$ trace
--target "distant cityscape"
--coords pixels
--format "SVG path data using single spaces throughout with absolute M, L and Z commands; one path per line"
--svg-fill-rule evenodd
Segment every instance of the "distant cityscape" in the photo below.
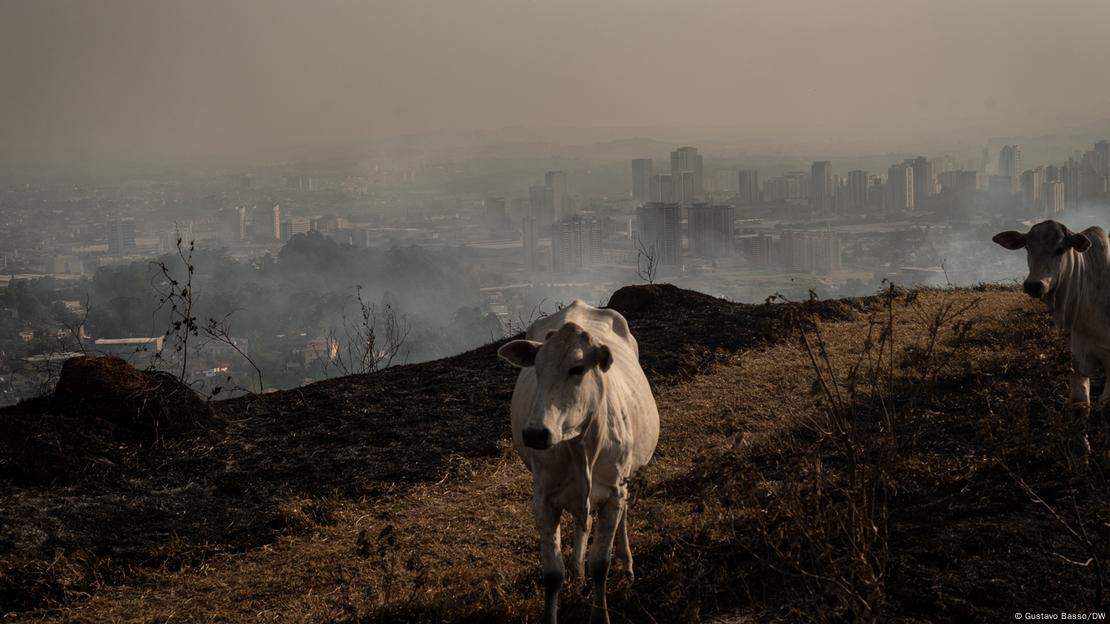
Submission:
M 53 364 L 79 348 L 118 353 L 143 363 L 174 348 L 174 338 L 159 318 L 159 262 L 188 253 L 203 255 L 194 288 L 207 317 L 232 319 L 229 340 L 194 345 L 189 374 L 196 379 L 227 377 L 243 388 L 253 372 L 242 361 L 246 355 L 261 362 L 266 387 L 288 387 L 335 374 L 345 346 L 341 324 L 358 317 L 354 304 L 357 286 L 378 313 L 399 315 L 412 322 L 405 362 L 438 357 L 514 333 L 532 319 L 578 297 L 600 304 L 620 285 L 646 281 L 671 282 L 735 300 L 759 302 L 776 292 L 791 297 L 871 294 L 885 282 L 934 285 L 1001 279 L 1015 263 L 982 243 L 1002 224 L 1107 212 L 1110 142 L 1102 140 L 1057 162 L 1026 163 L 1021 144 L 1006 144 L 959 156 L 898 156 L 873 171 L 837 166 L 837 161 L 738 163 L 735 158 L 707 158 L 696 146 L 675 146 L 667 158 L 641 157 L 597 163 L 557 157 L 532 159 L 535 164 L 562 163 L 562 168 L 536 168 L 502 159 L 474 162 L 431 159 L 393 162 L 387 158 L 350 165 L 275 166 L 264 170 L 124 181 L 11 185 L 0 192 L 0 390 L 4 404 L 32 395 Z M 407 273 L 415 253 L 425 273 Z M 335 274 L 321 268 L 331 262 L 347 267 Z

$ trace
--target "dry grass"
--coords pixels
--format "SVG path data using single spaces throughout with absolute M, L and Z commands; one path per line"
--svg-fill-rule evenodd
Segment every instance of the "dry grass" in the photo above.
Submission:
M 842 438 L 827 435 L 831 403 L 815 381 L 814 364 L 784 312 L 801 307 L 743 306 L 662 290 L 640 301 L 613 302 L 630 317 L 658 395 L 663 431 L 658 454 L 635 485 L 630 528 L 638 580 L 614 583 L 610 598 L 613 622 L 739 621 L 876 619 L 914 621 L 996 621 L 1017 610 L 1079 609 L 1092 601 L 1090 570 L 1060 559 L 1082 560 L 1085 556 L 1050 513 L 1028 497 L 999 463 L 1000 458 L 1047 502 L 1064 510 L 1073 483 L 1080 523 L 1094 530 L 1109 517 L 1105 483 L 1098 474 L 1068 474 L 1057 441 L 1067 356 L 1043 315 L 1018 292 L 991 289 L 903 293 L 892 306 L 897 383 L 881 392 L 897 418 L 896 454 L 859 450 L 855 465 L 881 471 L 883 499 L 861 510 Z M 525 622 L 537 617 L 542 595 L 528 474 L 505 441 L 506 411 L 480 407 L 507 401 L 508 373 L 466 381 L 449 376 L 447 368 L 393 374 L 440 401 L 409 434 L 400 429 L 394 455 L 347 442 L 355 433 L 302 435 L 303 457 L 366 452 L 369 467 L 361 493 L 336 487 L 336 478 L 316 473 L 261 488 L 263 504 L 249 501 L 253 485 L 244 482 L 222 505 L 239 500 L 270 519 L 246 526 L 282 526 L 242 538 L 238 549 L 162 539 L 167 555 L 111 566 L 96 552 L 64 551 L 58 565 L 82 566 L 75 586 L 95 591 L 56 594 L 55 604 L 19 612 L 19 619 L 61 621 Z M 885 311 L 881 297 L 816 308 L 807 331 L 819 330 L 828 368 L 846 392 L 859 356 L 878 343 L 874 319 Z M 856 448 L 889 433 L 875 416 L 875 393 L 860 392 L 841 406 L 852 427 Z M 448 434 L 469 435 L 458 424 L 435 424 L 449 408 L 464 423 L 481 417 L 496 422 L 491 447 L 468 442 L 451 452 Z M 346 406 L 356 392 L 340 380 L 332 394 L 308 388 L 303 399 L 318 414 L 327 400 Z M 589 604 L 579 591 L 565 591 L 562 612 L 565 622 L 584 618 Z M 436 428 L 436 454 L 399 452 L 407 445 L 419 445 L 421 428 Z M 288 392 L 265 403 L 295 415 L 300 403 Z M 456 360 L 474 366 L 498 367 L 485 349 L 480 358 Z M 59 491 L 34 493 L 57 510 Z M 685 325 L 675 326 L 673 312 L 686 306 Z M 864 564 L 854 562 L 861 543 L 869 548 Z M 937 311 L 957 313 L 936 326 Z M 379 395 L 384 410 L 400 403 Z M 259 462 L 275 450 L 255 449 Z M 9 488 L 3 496 L 32 496 Z M 491 396 L 466 402 L 482 390 Z M 230 544 L 227 532 L 211 532 Z

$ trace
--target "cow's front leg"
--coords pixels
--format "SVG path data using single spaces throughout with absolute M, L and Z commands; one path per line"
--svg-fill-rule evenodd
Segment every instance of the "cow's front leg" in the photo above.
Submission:
M 1101 464 L 1103 470 L 1110 470 L 1110 372 L 1108 374 L 1106 385 L 1099 399 L 1099 410 L 1091 410 L 1089 426 L 1090 427 L 1089 444 L 1093 454 Z M 1105 370 L 1110 371 L 1110 365 Z
M 1069 460 L 1075 467 L 1086 467 L 1090 448 L 1087 437 L 1087 422 L 1090 417 L 1089 377 L 1073 369 L 1069 377 L 1071 400 L 1067 410 L 1066 437 L 1065 443 Z
M 540 545 L 545 595 L 544 624 L 557 624 L 558 597 L 564 578 L 564 564 L 561 551 L 559 522 L 562 511 L 549 501 L 537 494 L 534 500 L 534 507 L 540 538 Z
M 617 487 L 610 497 L 599 506 L 597 523 L 594 539 L 590 547 L 588 564 L 593 587 L 592 595 L 591 624 L 608 624 L 609 620 L 607 608 L 606 585 L 614 538 L 626 506 L 626 497 L 623 488 Z
M 574 514 L 575 524 L 575 529 L 573 547 L 573 566 L 571 569 L 571 579 L 585 579 L 585 571 L 586 549 L 591 525 L 589 512 L 587 508 L 579 514 Z

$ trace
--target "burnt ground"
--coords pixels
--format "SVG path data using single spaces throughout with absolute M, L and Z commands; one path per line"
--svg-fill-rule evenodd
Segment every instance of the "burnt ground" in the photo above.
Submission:
M 521 621 L 535 615 L 538 572 L 530 542 L 526 477 L 505 444 L 514 371 L 487 346 L 452 358 L 319 383 L 295 390 L 210 404 L 219 427 L 203 427 L 145 444 L 121 439 L 97 424 L 96 414 L 77 414 L 48 397 L 0 411 L 0 610 L 13 618 L 165 620 L 167 605 L 192 595 L 193 608 L 172 611 L 180 620 L 250 619 L 233 607 L 251 587 L 282 584 L 259 559 L 318 561 L 283 592 L 312 595 L 318 584 L 343 590 L 335 600 L 283 606 L 281 597 L 252 595 L 253 602 L 307 621 Z M 990 621 L 1016 610 L 1088 606 L 1093 600 L 1092 564 L 1078 566 L 1092 553 L 1108 559 L 1106 482 L 1099 473 L 1069 471 L 1057 442 L 1062 398 L 1066 396 L 1066 354 L 1043 314 L 1016 292 L 982 289 L 923 293 L 925 304 L 897 303 L 899 328 L 917 332 L 920 306 L 941 306 L 945 297 L 977 303 L 966 315 L 976 324 L 959 343 L 904 424 L 899 460 L 891 471 L 882 574 L 881 618 L 911 621 Z M 639 578 L 634 586 L 617 588 L 613 601 L 633 621 L 692 621 L 712 615 L 790 619 L 821 604 L 831 620 L 853 613 L 842 598 L 796 579 L 822 561 L 836 569 L 841 558 L 810 553 L 792 563 L 767 552 L 766 543 L 792 540 L 784 526 L 752 521 L 752 509 L 783 504 L 767 500 L 766 483 L 787 483 L 817 456 L 835 467 L 838 450 L 814 438 L 805 416 L 823 409 L 810 390 L 813 372 L 797 350 L 794 318 L 808 308 L 793 304 L 740 305 L 665 285 L 624 288 L 609 303 L 628 318 L 664 414 L 663 441 L 640 491 Z M 882 298 L 819 303 L 809 309 L 826 329 L 833 358 L 851 359 Z M 448 513 L 497 523 L 474 509 L 509 500 L 506 515 L 519 521 L 480 548 L 466 541 L 477 527 L 429 520 Z M 375 587 L 385 570 L 398 583 L 422 588 L 400 601 L 386 587 L 372 597 L 348 592 L 360 583 Z M 243 588 L 214 590 L 196 580 L 233 567 Z M 481 590 L 459 590 L 449 579 L 470 574 Z M 1090 548 L 1077 543 L 1065 525 L 1090 530 Z M 177 599 L 158 601 L 145 592 L 176 586 Z M 1046 501 L 1040 505 L 1017 485 L 1018 476 Z M 144 591 L 136 607 L 131 588 Z

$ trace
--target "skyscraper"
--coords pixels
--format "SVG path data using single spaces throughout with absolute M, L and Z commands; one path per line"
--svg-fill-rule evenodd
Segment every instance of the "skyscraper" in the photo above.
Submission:
M 758 203 L 760 200 L 758 171 L 754 170 L 739 170 L 738 175 L 737 198 L 738 205 L 748 205 Z
M 1075 209 L 1079 204 L 1081 198 L 1080 177 L 1079 165 L 1073 158 L 1069 158 L 1067 162 L 1060 170 L 1061 179 L 1064 183 L 1065 195 L 1065 207 L 1069 210 Z
M 135 230 L 135 222 L 133 218 L 115 218 L 108 221 L 107 228 L 107 234 L 108 252 L 114 255 L 118 255 L 135 249 L 136 245 Z
M 1042 190 L 1043 185 L 1042 176 L 1042 168 L 1038 167 L 1023 172 L 1020 179 L 1020 187 L 1022 198 L 1022 205 L 1027 214 L 1035 214 L 1041 212 L 1043 207 Z
M 557 220 L 572 215 L 567 213 L 567 177 L 565 172 L 561 171 L 551 171 L 546 173 L 545 178 L 545 184 L 550 202 L 550 219 L 543 224 L 546 225 L 553 223 Z
M 861 211 L 865 210 L 867 205 L 868 183 L 869 180 L 867 172 L 862 170 L 853 170 L 848 173 L 847 180 L 847 201 L 846 209 L 852 211 Z
M 278 241 L 283 240 L 281 227 L 282 221 L 282 212 L 279 204 L 274 206 L 272 210 L 273 216 L 273 238 Z
M 1102 140 L 1095 143 L 1094 150 L 1100 157 L 1101 163 L 1103 167 L 1110 167 L 1110 141 Z
M 564 272 L 574 272 L 601 262 L 601 225 L 596 217 L 573 216 L 560 220 L 553 229 L 552 242 L 552 270 Z
M 638 238 L 637 246 L 653 254 L 657 264 L 661 266 L 673 266 L 678 264 L 681 250 L 680 229 L 681 207 L 676 203 L 662 203 L 652 202 L 637 208 Z
M 526 213 L 522 221 L 523 246 L 525 257 L 525 268 L 529 271 L 534 272 L 539 270 L 540 264 L 538 241 L 540 237 L 540 232 L 546 228 L 545 219 L 549 214 L 549 189 L 545 186 L 531 186 L 529 190 L 529 199 Z
M 649 158 L 640 158 L 631 160 L 632 180 L 632 200 L 645 202 L 651 201 L 650 188 L 650 180 L 653 174 L 653 160 Z
M 833 191 L 831 165 L 829 161 L 814 161 L 811 168 L 811 191 L 809 197 L 811 207 L 818 212 L 827 213 L 832 212 L 833 204 Z
M 914 195 L 914 207 L 919 206 L 924 199 L 935 194 L 936 182 L 934 174 L 934 170 L 933 163 L 924 157 L 920 156 L 915 158 L 904 160 L 905 164 L 910 165 L 913 169 Z
M 674 183 L 674 189 L 676 193 L 675 201 L 687 207 L 704 195 L 703 174 L 703 160 L 696 148 L 687 146 L 678 148 L 670 153 L 671 173 Z M 689 186 L 690 194 L 685 196 L 681 191 L 686 187 L 680 183 L 683 176 L 687 172 L 691 173 Z
M 1042 190 L 1043 196 L 1043 215 L 1047 218 L 1049 218 L 1065 209 L 1065 194 L 1064 183 L 1061 181 L 1048 181 L 1043 184 Z
M 649 181 L 649 201 L 659 203 L 675 203 L 675 198 L 673 180 L 673 176 L 669 174 L 652 175 Z
M 915 208 L 914 187 L 914 171 L 912 166 L 903 163 L 890 166 L 888 170 L 887 192 L 889 200 L 887 206 L 889 211 L 909 211 Z
M 693 255 L 705 258 L 725 257 L 733 255 L 734 237 L 734 207 L 727 205 L 711 205 L 703 203 L 698 203 L 689 208 L 689 224 L 690 250 Z
M 1011 182 L 1011 192 L 1017 192 L 1022 168 L 1022 155 L 1019 146 L 1015 145 L 1008 145 L 1002 147 L 999 154 L 998 171 L 998 175 L 1010 177 Z

